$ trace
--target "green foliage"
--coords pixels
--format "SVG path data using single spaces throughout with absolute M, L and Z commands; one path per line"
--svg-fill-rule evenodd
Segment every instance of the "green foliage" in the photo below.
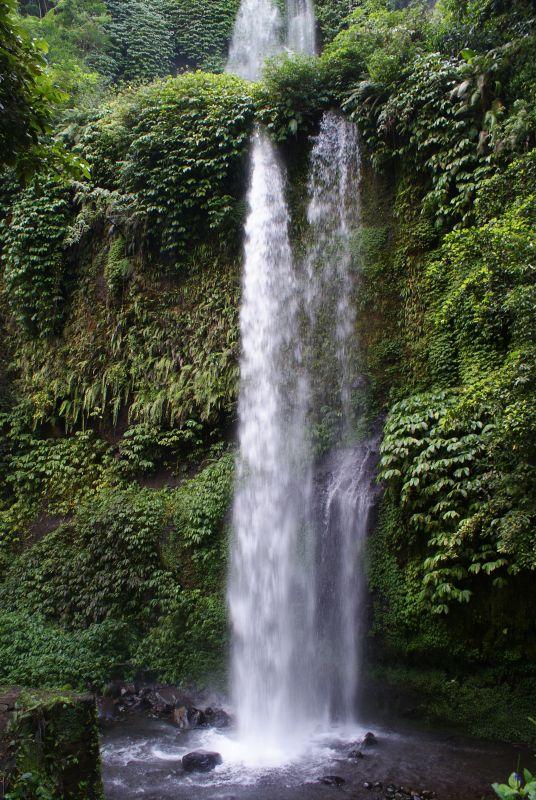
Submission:
M 4 278 L 8 302 L 21 328 L 32 335 L 46 337 L 58 332 L 62 318 L 64 266 L 64 240 L 70 213 L 67 189 L 63 182 L 53 179 L 48 180 L 43 183 L 35 179 L 33 183 L 21 193 L 14 204 L 10 218 L 4 228 L 5 250 L 5 261 Z
M 107 29 L 109 33 L 112 45 L 111 51 L 115 66 L 116 76 L 123 80 L 136 83 L 150 80 L 170 74 L 173 56 L 173 45 L 169 22 L 166 16 L 166 0 L 129 0 L 128 4 L 122 0 L 105 0 L 111 16 L 111 21 Z
M 188 73 L 179 77 L 160 82 L 120 95 L 111 107 L 89 131 L 88 159 L 90 163 L 106 161 L 119 167 L 113 178 L 118 184 L 112 187 L 135 199 L 134 213 L 130 223 L 144 240 L 144 246 L 168 259 L 183 259 L 190 248 L 210 242 L 210 234 L 235 241 L 240 220 L 237 201 L 239 170 L 253 120 L 253 103 L 248 84 L 230 75 L 215 76 L 202 73 Z
M 7 605 L 37 613 L 65 624 L 83 627 L 112 618 L 120 619 L 135 615 L 142 619 L 155 611 L 153 604 L 159 580 L 166 580 L 165 573 L 160 573 L 158 543 L 164 524 L 164 506 L 162 497 L 132 487 L 124 490 L 103 490 L 78 508 L 73 522 L 68 522 L 46 536 L 18 559 L 1 590 Z
M 221 674 L 226 644 L 225 602 L 221 590 L 226 557 L 224 520 L 230 503 L 234 460 L 230 453 L 209 461 L 200 473 L 173 491 L 141 489 L 138 485 L 90 488 L 82 473 L 77 480 L 86 485 L 73 515 L 10 562 L 0 589 L 1 617 L 0 680 L 48 685 L 69 683 L 80 688 L 88 681 L 101 685 L 120 664 L 123 676 L 130 677 L 135 670 L 149 670 L 161 679 L 179 681 L 208 679 Z M 54 473 L 54 462 L 49 458 L 47 472 Z
M 19 684 L 30 686 L 51 687 L 69 684 L 75 687 L 85 688 L 87 683 L 104 684 L 116 666 L 124 661 L 128 651 L 129 632 L 126 625 L 112 620 L 77 631 L 68 631 L 57 625 L 52 624 L 37 613 L 33 615 L 23 612 L 11 612 L 1 611 L 0 616 L 0 680 L 8 685 Z
M 220 71 L 225 63 L 239 0 L 167 0 L 168 16 L 173 30 L 176 58 L 179 65 L 211 71 Z
M 19 158 L 19 166 L 24 170 L 24 165 L 20 158 L 23 152 L 38 143 L 43 135 L 49 130 L 49 123 L 52 107 L 64 97 L 52 84 L 47 73 L 44 55 L 46 51 L 46 44 L 31 38 L 25 31 L 18 16 L 16 0 L 0 0 L 0 74 L 2 78 L 0 85 L 0 166 L 13 163 Z
M 321 37 L 321 42 L 324 46 L 333 40 L 333 39 L 345 25 L 347 18 L 358 4 L 359 0 L 316 0 L 315 5 L 315 13 L 318 27 Z
M 105 28 L 110 20 L 104 0 L 59 0 L 54 7 L 42 16 L 25 16 L 23 26 L 32 37 L 45 40 L 47 44 L 47 60 L 51 77 L 69 97 L 71 105 L 94 101 L 103 87 L 103 76 L 111 76 L 115 67 L 109 56 L 111 42 Z
M 535 686 L 534 674 L 513 671 L 509 668 L 502 670 L 487 669 L 476 671 L 463 670 L 457 673 L 445 667 L 445 658 L 439 668 L 424 670 L 421 660 L 411 667 L 390 664 L 374 668 L 373 674 L 378 693 L 388 691 L 394 709 L 404 714 L 410 709 L 413 717 L 418 716 L 435 725 L 446 723 L 454 728 L 463 729 L 473 736 L 494 740 L 535 743 L 534 727 L 530 722 L 529 715 L 532 709 Z
M 263 75 L 263 81 L 257 87 L 256 96 L 259 118 L 277 139 L 282 140 L 301 131 L 310 129 L 320 111 L 327 107 L 331 97 L 318 65 L 317 59 L 307 56 L 285 55 L 271 60 L 266 64 Z
M 536 778 L 526 768 L 521 775 L 515 772 L 510 775 L 507 784 L 500 784 L 494 783 L 492 787 L 497 795 L 502 800 L 516 800 L 519 798 L 528 798 L 528 800 L 536 800 Z

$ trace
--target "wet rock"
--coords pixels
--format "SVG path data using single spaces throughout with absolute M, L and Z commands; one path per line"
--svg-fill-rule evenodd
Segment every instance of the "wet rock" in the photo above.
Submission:
M 320 778 L 319 782 L 326 785 L 335 786 L 339 787 L 345 784 L 347 782 L 342 777 L 334 775 L 328 775 Z
M 206 718 L 204 712 L 192 706 L 184 705 L 180 705 L 173 710 L 173 718 L 178 727 L 182 730 L 187 730 L 191 728 L 201 727 L 206 725 Z
M 386 796 L 389 795 L 393 795 L 397 792 L 397 788 L 395 785 L 391 784 L 389 784 L 386 788 Z
M 372 790 L 373 786 L 373 784 L 367 781 L 363 783 L 363 788 L 367 789 L 368 790 Z
M 231 722 L 231 717 L 227 712 L 220 708 L 207 707 L 204 712 L 205 720 L 205 725 L 216 728 L 225 728 L 229 726 Z
M 357 749 L 351 749 L 348 754 L 348 758 L 354 760 L 359 760 L 364 758 L 364 755 L 361 750 Z
M 217 766 L 223 762 L 220 753 L 202 750 L 197 750 L 186 754 L 182 759 L 182 765 L 184 770 L 188 772 L 208 772 L 212 770 Z
M 432 800 L 436 796 L 435 792 L 428 790 L 424 790 L 420 792 L 422 799 L 423 800 Z
M 151 707 L 152 712 L 157 715 L 164 715 L 171 714 L 175 708 L 183 705 L 187 706 L 191 704 L 190 698 L 181 690 L 176 687 L 170 686 L 161 686 L 153 689 L 144 697 Z
M 373 784 L 373 788 L 381 790 L 383 787 L 383 786 L 382 782 L 378 781 Z
M 115 701 L 110 697 L 97 697 L 97 717 L 99 722 L 105 724 L 112 723 L 118 719 L 118 710 Z
M 376 746 L 378 742 L 377 738 L 373 732 L 367 732 L 364 737 L 362 741 L 362 747 L 371 747 Z

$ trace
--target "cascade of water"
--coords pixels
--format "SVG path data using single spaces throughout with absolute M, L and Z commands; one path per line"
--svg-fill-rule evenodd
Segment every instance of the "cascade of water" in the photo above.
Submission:
M 363 546 L 368 529 L 374 502 L 374 472 L 376 463 L 377 443 L 374 438 L 332 454 L 318 480 L 317 522 L 316 535 L 317 547 L 315 584 L 317 648 L 319 673 L 322 687 L 321 699 L 325 717 L 347 722 L 354 720 L 359 676 L 359 647 L 361 639 L 365 582 L 362 561 Z
M 365 449 L 346 450 L 331 466 L 321 492 L 322 505 L 315 500 L 312 450 L 308 432 L 322 405 L 329 404 L 341 418 L 346 435 L 353 426 L 351 410 L 355 317 L 352 302 L 353 291 L 351 233 L 359 221 L 359 149 L 355 127 L 331 112 L 325 116 L 312 150 L 308 214 L 311 236 L 306 259 L 297 273 L 294 268 L 288 234 L 289 220 L 284 194 L 284 178 L 270 139 L 258 129 L 253 136 L 240 327 L 242 345 L 239 408 L 239 452 L 233 518 L 233 538 L 228 596 L 233 632 L 232 668 L 233 694 L 241 738 L 251 754 L 287 753 L 308 734 L 313 724 L 329 717 L 352 717 L 356 683 L 360 546 L 371 506 L 369 458 Z M 257 80 L 265 58 L 280 50 L 280 19 L 273 0 L 241 0 L 227 70 Z M 287 0 L 289 50 L 314 54 L 314 17 L 312 0 Z
M 288 215 L 284 194 L 284 179 L 271 142 L 264 133 L 257 131 L 253 138 L 246 232 L 243 290 L 240 323 L 242 341 L 238 472 L 233 514 L 234 534 L 229 592 L 229 601 L 233 630 L 233 693 L 241 735 L 251 748 L 265 752 L 284 743 L 286 734 L 297 726 L 295 656 L 300 635 L 299 606 L 293 597 L 299 533 L 303 525 L 303 491 L 307 465 L 303 420 L 293 402 L 296 392 L 298 324 L 298 296 L 288 235 Z
M 226 70 L 227 71 L 253 81 L 258 80 L 265 60 L 279 52 L 282 48 L 281 39 L 282 22 L 278 8 L 274 0 L 242 0 L 235 23 Z
M 351 397 L 352 385 L 356 380 L 356 358 L 358 350 L 355 334 L 355 311 L 353 301 L 354 284 L 351 239 L 360 222 L 360 198 L 359 185 L 361 168 L 359 142 L 355 125 L 333 112 L 328 112 L 323 117 L 319 134 L 315 139 L 312 151 L 308 185 L 309 199 L 307 216 L 310 228 L 310 242 L 305 261 L 305 305 L 309 319 L 314 360 L 321 365 L 322 373 L 313 386 L 312 407 L 330 405 L 341 415 L 343 433 L 352 428 Z
M 287 0 L 286 6 L 287 14 L 287 46 L 291 52 L 313 55 L 316 49 L 315 24 L 315 16 L 313 2 L 312 0 Z

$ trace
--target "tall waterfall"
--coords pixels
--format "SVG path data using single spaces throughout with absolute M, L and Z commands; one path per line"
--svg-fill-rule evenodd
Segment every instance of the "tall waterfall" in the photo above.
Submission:
M 298 541 L 304 518 L 303 488 L 307 475 L 306 445 L 301 410 L 295 403 L 299 362 L 298 296 L 288 233 L 289 220 L 284 195 L 284 178 L 271 143 L 264 133 L 257 131 L 253 138 L 246 232 L 242 303 L 240 321 L 242 348 L 239 411 L 239 459 L 233 518 L 234 532 L 229 597 L 234 634 L 233 671 L 234 698 L 242 738 L 264 750 L 280 746 L 296 721 L 296 690 L 299 685 L 295 670 L 295 646 L 300 635 L 300 608 L 296 606 L 294 592 L 298 559 Z
M 286 6 L 287 14 L 287 46 L 291 52 L 307 54 L 314 54 L 316 48 L 315 35 L 315 17 L 314 8 L 312 0 L 287 0 Z
M 351 235 L 360 222 L 359 192 L 360 162 L 356 128 L 335 113 L 327 113 L 313 142 L 308 189 L 308 244 L 305 258 L 298 264 L 292 260 L 284 175 L 268 135 L 257 129 L 252 140 L 240 329 L 242 346 L 240 367 L 239 442 L 228 597 L 233 630 L 232 685 L 240 737 L 252 754 L 278 758 L 300 747 L 317 725 L 353 717 L 358 671 L 358 641 L 361 588 L 360 551 L 371 507 L 371 448 L 368 443 L 350 446 L 354 426 L 352 394 L 357 382 L 354 297 L 356 287 Z M 273 0 L 242 0 L 227 69 L 254 80 L 259 76 L 265 57 L 280 49 L 280 21 Z M 314 17 L 312 0 L 287 0 L 287 44 L 292 51 L 314 53 Z M 345 449 L 331 456 L 321 469 L 314 463 L 311 431 L 327 407 L 337 419 Z
M 340 414 L 343 430 L 352 427 L 351 398 L 352 382 L 356 382 L 356 367 L 357 343 L 355 335 L 355 311 L 352 299 L 355 279 L 352 270 L 352 235 L 358 227 L 361 217 L 359 184 L 361 168 L 359 143 L 356 126 L 332 111 L 323 116 L 319 135 L 315 139 L 311 155 L 308 187 L 309 199 L 307 216 L 310 229 L 309 246 L 305 262 L 305 307 L 308 315 L 314 358 L 324 371 L 323 380 L 313 382 L 313 405 L 319 406 L 328 402 Z M 331 391 L 331 397 L 326 397 L 326 391 Z

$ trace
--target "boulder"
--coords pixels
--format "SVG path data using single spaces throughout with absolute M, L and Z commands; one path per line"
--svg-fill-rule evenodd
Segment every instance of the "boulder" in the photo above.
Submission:
M 187 772 L 208 772 L 212 770 L 217 766 L 223 762 L 220 753 L 202 750 L 197 750 L 186 754 L 182 759 L 182 763 L 183 769 Z
M 201 727 L 207 725 L 205 714 L 203 711 L 192 706 L 186 705 L 177 705 L 173 711 L 173 718 L 175 722 L 180 729 L 185 730 L 192 728 Z
M 362 741 L 362 747 L 371 747 L 377 745 L 378 741 L 374 733 L 370 732 L 367 732 L 364 737 Z
M 231 722 L 231 718 L 229 714 L 221 708 L 217 708 L 207 707 L 204 712 L 205 722 L 204 724 L 209 727 L 220 728 L 225 728 L 229 726 Z

